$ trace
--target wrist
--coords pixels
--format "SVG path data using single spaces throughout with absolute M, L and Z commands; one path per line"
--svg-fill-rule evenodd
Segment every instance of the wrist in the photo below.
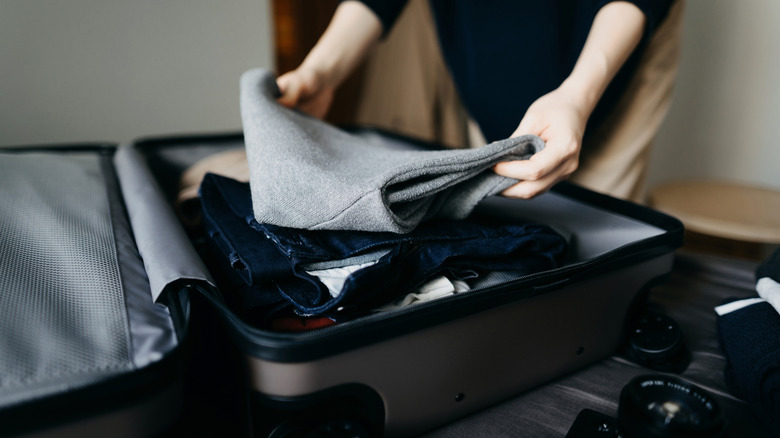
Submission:
M 588 69 L 581 65 L 577 66 L 570 76 L 563 81 L 559 88 L 564 95 L 578 108 L 587 114 L 591 113 L 595 107 L 604 91 L 608 82 L 605 68 L 599 68 L 591 63 Z
M 330 88 L 335 89 L 338 85 L 338 81 L 335 77 L 333 68 L 321 63 L 307 57 L 299 67 L 298 70 L 302 72 L 305 77 L 307 77 L 307 82 L 312 85 L 316 89 Z
M 586 82 L 577 80 L 576 78 L 568 77 L 556 90 L 583 119 L 587 120 L 598 102 L 602 93 L 602 90 L 592 86 Z
M 301 66 L 315 72 L 322 86 L 336 89 L 362 61 L 368 52 L 379 39 L 382 33 L 382 25 L 378 17 L 363 3 L 356 1 L 345 1 L 338 6 L 331 22 L 317 43 L 304 60 Z

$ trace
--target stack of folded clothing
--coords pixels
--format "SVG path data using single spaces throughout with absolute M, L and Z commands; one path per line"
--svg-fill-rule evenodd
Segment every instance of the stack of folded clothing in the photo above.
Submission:
M 735 301 L 731 301 L 716 308 L 718 315 L 718 328 L 721 347 L 727 358 L 727 364 L 725 372 L 726 381 L 732 393 L 748 402 L 774 433 L 780 436 L 780 248 L 760 265 L 756 272 L 756 297 Z
M 544 147 L 543 140 L 533 135 L 499 141 L 477 149 L 445 150 L 427 149 L 393 137 L 365 131 L 347 131 L 278 104 L 275 77 L 265 69 L 248 70 L 241 78 L 241 108 L 250 184 L 209 173 L 200 186 L 202 213 L 214 260 L 233 305 L 256 325 L 284 330 L 302 330 L 329 325 L 328 320 L 347 319 L 373 311 L 385 311 L 469 290 L 468 280 L 487 272 L 511 271 L 520 276 L 557 267 L 567 245 L 563 237 L 547 227 L 531 224 L 490 226 L 465 220 L 479 201 L 518 182 L 492 173 L 491 167 L 501 161 L 527 159 Z M 310 318 L 304 327 L 296 322 L 296 316 Z
M 453 291 L 468 289 L 456 285 L 487 271 L 513 271 L 519 276 L 557 267 L 566 248 L 566 241 L 562 236 L 545 226 L 530 224 L 494 226 L 462 220 L 444 220 L 426 221 L 407 234 L 335 230 L 306 230 L 259 223 L 253 213 L 249 184 L 208 173 L 204 179 L 200 190 L 204 224 L 217 262 L 211 265 L 220 267 L 221 281 L 227 285 L 227 299 L 256 325 L 267 328 L 293 313 L 305 317 L 347 319 L 367 313 L 381 306 L 391 306 L 397 300 L 411 302 L 405 295 L 425 293 L 421 289 L 438 289 L 443 277 L 453 279 Z M 320 323 L 312 322 L 311 327 L 320 327 Z

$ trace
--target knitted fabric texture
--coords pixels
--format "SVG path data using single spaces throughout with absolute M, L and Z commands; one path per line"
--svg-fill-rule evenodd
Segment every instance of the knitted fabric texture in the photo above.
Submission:
M 352 133 L 283 106 L 276 101 L 279 94 L 274 75 L 265 69 L 254 69 L 244 73 L 241 78 L 241 110 L 248 162 L 254 214 L 258 222 L 299 229 L 381 231 L 408 233 L 422 221 L 435 218 L 461 219 L 466 217 L 482 198 L 496 194 L 516 183 L 516 180 L 496 175 L 491 169 L 497 162 L 527 159 L 544 147 L 544 142 L 536 136 L 525 136 L 498 141 L 477 149 L 443 150 L 423 150 L 409 143 L 374 133 Z

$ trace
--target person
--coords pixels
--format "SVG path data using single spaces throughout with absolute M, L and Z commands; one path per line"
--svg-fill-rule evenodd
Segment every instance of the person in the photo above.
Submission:
M 622 94 L 631 88 L 641 66 L 641 56 L 651 41 L 654 32 L 668 14 L 673 1 L 614 1 L 486 2 L 430 0 L 443 56 L 468 113 L 480 127 L 486 142 L 526 134 L 538 134 L 546 143 L 545 149 L 528 160 L 498 163 L 493 171 L 520 181 L 502 193 L 506 196 L 527 199 L 545 192 L 556 183 L 573 175 L 580 165 L 581 154 L 586 137 L 603 137 L 604 126 L 621 117 L 620 110 L 626 107 Z M 348 0 L 338 6 L 328 27 L 299 67 L 278 77 L 277 83 L 281 92 L 279 102 L 288 107 L 296 107 L 316 117 L 324 117 L 332 103 L 335 90 L 358 66 L 394 25 L 406 1 Z M 587 166 L 601 174 L 614 172 L 619 180 L 612 179 L 613 187 L 628 179 L 622 197 L 635 197 L 644 169 L 633 170 L 639 157 L 646 156 L 648 140 L 641 136 L 641 145 L 632 154 L 622 158 L 624 169 L 604 169 L 603 165 Z M 667 98 L 659 103 L 647 123 L 657 128 L 668 104 Z M 664 68 L 673 74 L 677 64 L 667 62 Z M 599 156 L 599 146 L 595 146 L 593 155 Z

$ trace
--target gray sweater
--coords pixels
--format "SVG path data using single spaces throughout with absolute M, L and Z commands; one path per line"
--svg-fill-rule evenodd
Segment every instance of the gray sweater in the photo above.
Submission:
M 476 149 L 424 150 L 403 141 L 369 132 L 351 133 L 297 111 L 283 107 L 275 100 L 279 94 L 274 75 L 265 69 L 252 69 L 241 76 L 241 111 L 249 168 L 253 207 L 256 221 L 286 227 L 317 230 L 345 230 L 410 232 L 422 221 L 434 218 L 462 219 L 466 217 L 482 198 L 496 194 L 518 181 L 496 175 L 490 168 L 500 161 L 527 159 L 545 146 L 537 136 L 525 136 L 498 141 Z

